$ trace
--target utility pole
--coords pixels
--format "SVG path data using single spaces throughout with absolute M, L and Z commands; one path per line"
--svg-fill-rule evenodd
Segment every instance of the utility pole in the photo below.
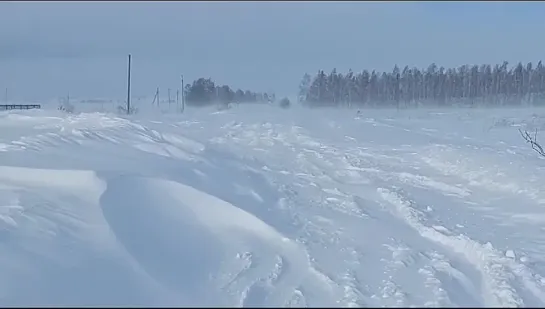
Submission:
M 179 91 L 180 93 L 179 88 L 176 93 L 176 110 L 179 110 L 180 103 L 179 96 Z
M 129 54 L 128 57 L 128 75 L 127 94 L 127 114 L 130 114 L 130 96 L 131 78 L 131 54 Z
M 6 88 L 5 91 L 5 102 L 7 105 L 8 99 L 8 88 Z
M 170 112 L 171 100 L 171 92 L 170 90 L 172 89 L 168 88 L 168 102 L 169 110 Z
M 350 88 L 348 90 L 348 104 L 349 110 L 352 106 L 352 102 L 351 87 L 349 86 Z
M 156 90 L 154 98 L 152 103 L 152 107 L 155 104 L 157 104 L 158 108 L 159 106 L 159 87 L 157 87 Z
M 185 99 L 184 82 L 184 78 L 182 74 L 181 76 L 181 95 L 182 107 L 181 112 L 183 113 L 185 109 Z

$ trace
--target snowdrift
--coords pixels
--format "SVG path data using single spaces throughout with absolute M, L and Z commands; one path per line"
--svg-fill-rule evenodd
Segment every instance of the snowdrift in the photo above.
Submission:
M 51 110 L 2 112 L 0 121 L 0 305 L 9 306 L 539 306 L 545 305 L 545 237 L 541 231 L 545 218 L 544 161 L 519 138 L 518 127 L 540 128 L 539 111 L 441 110 L 374 111 L 288 110 L 255 106 L 222 111 L 209 110 L 191 111 L 183 115 L 143 113 L 125 118 L 105 113 L 63 113 Z

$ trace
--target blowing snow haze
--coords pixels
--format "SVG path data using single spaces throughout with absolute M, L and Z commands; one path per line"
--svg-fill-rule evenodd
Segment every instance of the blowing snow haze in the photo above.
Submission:
M 364 68 L 390 71 L 395 64 L 422 67 L 434 62 L 445 67 L 476 63 L 526 62 L 539 60 L 545 47 L 545 41 L 539 39 L 545 31 L 544 3 L 531 3 L 455 3 L 289 2 L 33 2 L 0 2 L 0 85 L 7 87 L 14 98 L 41 99 L 61 96 L 69 92 L 77 96 L 123 97 L 125 86 L 126 56 L 130 52 L 134 57 L 133 91 L 135 95 L 149 95 L 157 87 L 177 89 L 181 73 L 189 78 L 208 77 L 238 87 L 287 95 L 296 93 L 299 80 L 305 72 L 312 74 L 321 68 L 358 71 Z
M 0 306 L 42 306 L 409 307 L 545 307 L 545 155 L 537 145 L 545 143 L 545 76 L 544 3 L 496 3 L 238 2 L 207 3 L 173 2 L 0 2 L 0 89 L 8 89 L 8 104 L 0 103 Z M 127 54 L 133 54 L 131 110 L 125 110 Z M 3 110 L 31 105 L 41 107 L 30 110 Z M 179 97 L 180 73 L 187 84 Z

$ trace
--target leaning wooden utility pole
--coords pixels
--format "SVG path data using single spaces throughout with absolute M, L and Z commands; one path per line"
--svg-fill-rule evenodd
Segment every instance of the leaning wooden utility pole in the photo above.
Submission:
M 153 101 L 152 102 L 152 106 L 154 106 L 154 104 L 158 104 L 156 105 L 159 106 L 159 88 L 157 87 L 154 97 Z
M 130 114 L 130 96 L 131 78 L 131 54 L 129 54 L 128 57 L 128 75 L 127 94 L 127 114 Z

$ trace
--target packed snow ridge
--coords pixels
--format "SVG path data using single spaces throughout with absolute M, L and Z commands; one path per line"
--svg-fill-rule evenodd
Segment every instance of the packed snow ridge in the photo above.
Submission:
M 249 106 L 220 111 L 197 109 L 181 114 L 142 113 L 125 117 L 110 113 L 64 113 L 53 110 L 9 111 L 0 114 L 0 306 L 372 306 L 545 306 L 545 162 L 519 135 L 518 128 L 543 128 L 545 109 L 498 110 L 460 109 L 429 110 L 330 110 L 282 109 L 266 106 Z

